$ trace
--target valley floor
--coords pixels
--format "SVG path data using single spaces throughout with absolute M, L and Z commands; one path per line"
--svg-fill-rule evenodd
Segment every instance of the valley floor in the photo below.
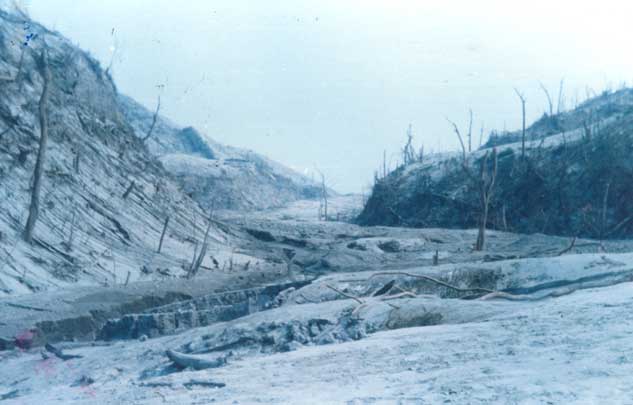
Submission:
M 152 338 L 92 342 L 58 343 L 64 352 L 83 357 L 64 361 L 38 347 L 0 352 L 0 402 L 8 404 L 199 404 L 220 403 L 243 404 L 434 404 L 443 403 L 466 404 L 633 404 L 633 287 L 633 249 L 623 241 L 604 245 L 607 252 L 582 251 L 595 248 L 595 242 L 579 241 L 577 250 L 558 255 L 570 241 L 558 238 L 492 233 L 491 244 L 502 257 L 474 255 L 467 250 L 472 231 L 358 229 L 349 224 L 311 224 L 304 217 L 307 240 L 325 239 L 335 258 L 344 250 L 335 247 L 335 234 L 356 234 L 354 240 L 373 261 L 367 268 L 356 268 L 354 272 L 320 270 L 307 286 L 290 289 L 274 307 L 238 318 Z M 410 280 L 410 276 L 393 274 L 395 268 L 411 274 L 428 275 L 463 288 L 475 285 L 521 294 L 525 299 L 518 301 L 494 299 L 460 299 L 449 289 Z M 227 362 L 216 367 L 200 370 L 174 368 L 164 352 L 169 349 Z M 414 295 L 386 301 L 370 294 L 390 280 Z M 434 252 L 438 238 L 444 238 L 441 265 L 404 265 Z M 386 239 L 398 239 L 398 252 L 381 253 L 376 247 Z M 260 226 L 270 219 L 253 217 L 232 220 Z M 279 233 L 297 223 L 279 223 Z M 422 248 L 413 241 L 434 239 Z M 279 216 L 288 219 L 294 207 Z M 392 275 L 378 275 L 387 267 Z M 361 297 L 362 304 L 345 296 Z M 392 255 L 403 255 L 398 262 Z

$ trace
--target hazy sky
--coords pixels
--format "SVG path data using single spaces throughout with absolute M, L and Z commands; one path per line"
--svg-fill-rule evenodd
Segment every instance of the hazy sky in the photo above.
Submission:
M 633 54 L 631 50 L 633 3 L 621 1 L 528 1 L 280 0 L 276 1 L 254 0 L 31 0 L 25 2 L 31 15 L 91 52 L 107 67 L 115 48 L 113 74 L 120 90 L 153 109 L 162 83 L 162 112 L 178 124 L 195 126 L 220 142 L 253 149 L 300 171 L 317 167 L 326 173 L 332 185 L 340 191 L 359 191 L 371 181 L 373 171 L 380 165 L 384 148 L 394 165 L 409 123 L 413 125 L 416 146 L 424 143 L 426 150 L 455 149 L 459 145 L 444 117 L 449 117 L 465 128 L 472 107 L 477 129 L 483 120 L 487 129 L 514 129 L 520 124 L 520 108 L 512 87 L 517 87 L 526 93 L 529 119 L 538 118 L 546 109 L 546 100 L 538 85 L 541 80 L 556 98 L 559 80 L 564 77 L 566 106 L 585 99 L 587 85 L 597 91 L 633 80 Z

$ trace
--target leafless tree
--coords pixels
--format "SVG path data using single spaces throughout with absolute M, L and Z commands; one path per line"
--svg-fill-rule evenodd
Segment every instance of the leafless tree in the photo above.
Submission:
M 135 181 L 132 181 L 125 191 L 123 195 L 122 196 L 123 199 L 127 199 L 127 198 L 130 194 L 134 188 L 135 186 Z
M 553 104 L 552 99 L 547 89 L 543 84 L 542 82 L 539 82 L 539 85 L 542 90 L 546 96 L 548 102 L 549 108 L 549 116 L 552 117 L 553 115 Z
M 328 221 L 328 195 L 325 176 L 320 170 L 316 169 L 317 173 L 321 176 L 321 196 L 320 213 L 320 217 L 322 216 L 323 220 Z
M 415 154 L 414 149 L 412 144 L 413 136 L 412 130 L 412 126 L 410 123 L 407 130 L 407 142 L 404 147 L 402 151 L 403 159 L 403 163 L 405 166 L 414 162 L 415 160 Z
M 462 161 L 465 165 L 466 159 L 466 148 L 464 144 L 463 138 L 456 123 L 455 123 L 446 117 L 445 117 L 448 122 L 453 126 L 454 131 L 458 138 L 461 146 L 462 152 Z
M 522 141 L 521 156 L 523 160 L 525 157 L 525 151 L 526 129 L 526 114 L 525 110 L 526 100 L 525 96 L 516 88 L 515 87 L 515 92 L 519 98 L 521 102 L 522 108 Z
M 481 148 L 483 141 L 484 132 L 485 126 L 483 121 L 481 124 L 481 126 L 479 140 L 479 148 Z
M 40 136 L 38 153 L 33 178 L 33 187 L 32 191 L 28 217 L 24 233 L 24 240 L 29 243 L 32 243 L 33 233 L 39 214 L 39 208 L 42 179 L 44 168 L 49 128 L 48 105 L 50 86 L 52 79 L 51 72 L 48 63 L 48 55 L 45 46 L 39 58 L 39 69 L 43 79 L 43 87 L 39 103 Z
M 468 141 L 468 152 L 472 152 L 472 139 L 473 119 L 473 114 L 472 109 L 469 109 L 469 122 Z
M 190 267 L 187 277 L 192 279 L 197 274 L 203 262 L 208 249 L 208 239 L 209 235 L 213 222 L 213 210 L 212 210 L 208 220 L 208 223 L 204 237 L 200 252 L 198 253 L 197 258 L 194 251 L 194 259 Z
M 560 114 L 561 112 L 564 108 L 564 97 L 563 93 L 564 79 L 560 79 L 559 90 L 558 99 L 557 110 L 557 114 Z
M 153 116 L 152 122 L 150 127 L 145 137 L 142 138 L 142 142 L 146 142 L 151 136 L 155 127 L 160 109 L 161 105 L 161 101 L 160 94 L 158 97 L 157 106 Z
M 475 251 L 482 251 L 485 247 L 485 233 L 488 216 L 490 201 L 492 197 L 497 174 L 498 162 L 496 147 L 492 152 L 493 165 L 491 170 L 488 164 L 489 153 L 487 151 L 482 160 L 480 168 L 479 189 L 481 210 L 479 227 L 477 240 L 475 246 Z
M 163 244 L 164 239 L 168 226 L 170 220 L 170 216 L 167 216 L 165 220 L 159 243 L 157 251 L 157 253 L 161 253 L 161 251 Z

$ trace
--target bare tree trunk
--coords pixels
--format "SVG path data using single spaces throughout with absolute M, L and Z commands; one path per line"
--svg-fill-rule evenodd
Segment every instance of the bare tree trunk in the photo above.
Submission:
M 488 206 L 486 202 L 482 201 L 482 211 L 480 219 L 478 234 L 475 247 L 475 251 L 483 251 L 485 247 L 485 232 L 488 216 Z
M 463 139 L 459 130 L 458 126 L 452 121 L 447 118 L 446 119 L 453 127 L 454 131 L 458 138 L 461 146 L 462 152 L 462 161 L 465 165 L 466 159 L 466 148 L 464 144 Z
M 515 91 L 521 102 L 522 106 L 522 139 L 521 156 L 523 160 L 525 157 L 525 151 L 526 129 L 526 113 L 525 108 L 526 100 L 523 94 L 518 91 L 515 87 Z
M 151 136 L 155 127 L 160 109 L 161 105 L 161 101 L 160 96 L 158 98 L 157 107 L 153 116 L 152 124 L 151 125 L 148 131 L 148 132 L 144 138 L 142 138 L 142 142 L 144 142 L 148 140 Z
M 70 230 L 67 245 L 68 250 L 72 250 L 72 248 L 74 237 L 75 224 L 76 214 L 76 206 L 73 206 L 72 218 L 71 219 Z
M 484 130 L 484 122 L 482 122 L 480 133 L 479 140 L 479 148 L 481 148 L 483 140 Z
M 559 115 L 564 108 L 563 92 L 564 80 L 564 79 L 561 79 L 559 87 L 558 103 L 557 108 L 557 112 Z
M 607 219 L 607 211 L 608 205 L 607 207 L 608 201 L 609 191 L 611 183 L 607 182 L 605 190 L 603 197 L 602 208 L 601 220 L 600 235 L 600 243 L 602 244 L 606 231 Z
M 194 252 L 194 261 L 193 261 L 187 277 L 192 279 L 197 273 L 204 260 L 208 247 L 208 238 L 213 222 L 212 217 L 213 219 L 213 207 L 211 213 L 209 217 L 208 224 L 200 251 L 196 258 Z
M 545 94 L 546 95 L 549 107 L 549 116 L 552 117 L 553 115 L 553 104 L 552 99 L 547 89 L 543 84 L 542 82 L 539 82 L 539 84 L 541 88 Z
M 387 171 L 386 154 L 386 150 L 383 150 L 383 178 L 386 178 L 387 176 Z
M 469 123 L 468 142 L 468 152 L 472 152 L 472 134 L 473 118 L 473 114 L 472 109 L 469 109 L 469 118 L 470 116 Z
M 130 185 L 128 187 L 124 193 L 122 197 L 123 199 L 127 199 L 127 198 L 132 191 L 135 186 L 135 181 L 132 181 Z
M 481 163 L 479 185 L 481 210 L 480 217 L 478 235 L 475 246 L 475 251 L 483 251 L 485 248 L 485 231 L 488 220 L 489 206 L 492 195 L 497 173 L 498 161 L 496 147 L 492 153 L 493 164 L 492 171 L 488 168 L 488 151 L 484 156 Z
M 323 173 L 317 169 L 317 171 L 319 174 L 321 178 L 321 194 L 323 210 L 323 217 L 326 222 L 328 219 L 328 200 L 326 182 L 325 177 Z
M 80 167 L 80 163 L 81 153 L 79 149 L 78 149 L 74 157 L 73 162 L 73 168 L 76 174 L 79 174 Z
M 157 251 L 157 253 L 161 253 L 164 237 L 166 233 L 170 218 L 168 215 L 165 220 L 164 225 L 160 239 L 159 244 Z
M 44 80 L 42 93 L 40 98 L 39 105 L 40 136 L 39 147 L 34 173 L 33 187 L 28 217 L 24 233 L 24 240 L 29 243 L 32 243 L 33 233 L 38 217 L 42 178 L 47 144 L 49 127 L 48 118 L 48 102 L 51 78 L 51 73 L 48 64 L 48 56 L 46 50 L 43 50 L 40 58 L 40 64 L 41 74 Z

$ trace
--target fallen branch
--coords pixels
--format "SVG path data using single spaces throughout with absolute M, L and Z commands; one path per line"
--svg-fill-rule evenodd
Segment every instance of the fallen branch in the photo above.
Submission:
M 216 359 L 212 360 L 207 359 L 191 355 L 188 355 L 171 350 L 167 350 L 166 355 L 170 360 L 178 366 L 182 368 L 192 368 L 196 370 L 201 370 L 211 368 L 217 368 L 222 366 L 226 364 L 226 357 L 220 357 Z
M 193 386 L 200 386 L 210 388 L 222 388 L 226 386 L 226 384 L 221 382 L 208 381 L 202 380 L 191 380 L 182 384 L 187 388 L 189 388 Z
M 515 295 L 499 291 L 487 294 L 478 299 L 483 300 L 502 299 L 512 301 L 537 301 L 542 300 L 548 298 L 555 298 L 563 296 L 568 295 L 578 290 L 578 288 L 569 288 L 571 289 L 559 290 L 555 290 L 541 296 L 535 296 L 523 294 L 519 295 Z
M 373 292 L 372 296 L 375 297 L 387 294 L 394 286 L 395 284 L 395 280 L 392 280 L 379 289 L 374 293 Z
M 375 273 L 368 278 L 368 280 L 379 276 L 383 276 L 390 275 L 388 276 L 402 275 L 410 277 L 415 278 L 426 280 L 445 287 L 459 292 L 481 292 L 492 293 L 496 291 L 484 288 L 475 287 L 477 288 L 461 288 L 431 277 L 423 275 L 418 275 L 410 273 L 404 272 L 379 272 Z
M 575 236 L 574 236 L 569 246 L 558 253 L 558 256 L 561 256 L 570 251 L 574 248 L 576 241 L 577 237 Z
M 354 300 L 360 304 L 364 304 L 364 303 L 361 299 L 357 297 L 346 293 L 328 284 L 326 284 L 326 287 L 334 291 L 343 296 Z
M 81 358 L 84 356 L 78 355 L 74 355 L 66 354 L 60 349 L 59 349 L 48 343 L 45 345 L 45 349 L 49 352 L 53 354 L 60 359 L 64 361 Z

